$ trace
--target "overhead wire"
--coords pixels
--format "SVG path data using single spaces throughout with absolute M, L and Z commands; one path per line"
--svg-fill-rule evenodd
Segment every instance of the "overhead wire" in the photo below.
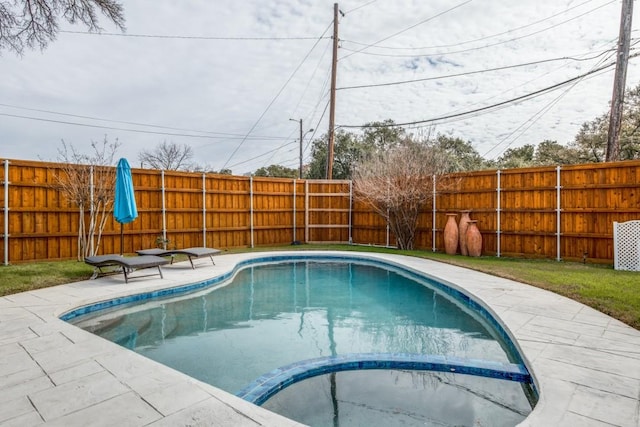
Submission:
M 433 20 L 448 13 L 465 5 L 469 3 L 474 0 L 466 0 L 435 15 L 430 17 L 410 26 L 403 29 L 397 32 L 385 37 L 358 50 L 339 58 L 339 60 L 343 60 L 347 58 L 356 54 L 361 53 L 365 50 L 378 44 L 384 41 L 388 40 L 414 28 L 425 23 Z
M 76 34 L 98 36 L 110 36 L 119 37 L 142 38 L 169 39 L 203 40 L 243 41 L 288 41 L 311 40 L 319 39 L 316 37 L 305 36 L 289 37 L 267 37 L 247 36 L 241 37 L 219 36 L 195 36 L 173 35 L 136 34 L 123 33 L 103 32 L 80 31 L 60 30 L 59 33 L 72 34 Z M 332 37 L 323 37 L 320 39 L 329 39 Z
M 92 124 L 66 121 L 27 116 L 5 113 L 0 113 L 0 116 L 38 121 L 83 127 L 100 129 L 121 131 L 144 134 L 170 136 L 203 139 L 224 139 L 222 140 L 237 139 L 246 140 L 247 138 L 243 136 L 234 137 L 226 136 L 199 135 L 179 133 L 175 133 L 154 131 L 110 126 L 104 126 Z M 254 139 L 261 140 L 264 138 L 258 137 Z
M 353 8 L 343 13 L 346 15 L 360 9 L 370 5 L 378 1 L 379 0 L 372 0 L 359 6 Z
M 448 44 L 429 46 L 418 47 L 396 46 L 384 46 L 376 45 L 376 49 L 401 50 L 416 50 L 433 49 L 454 47 L 477 42 L 489 39 L 518 31 L 541 23 L 547 21 L 564 14 L 572 10 L 594 1 L 595 0 L 588 0 L 557 13 L 519 27 L 514 28 L 498 33 L 466 41 Z M 350 40 L 342 39 L 343 42 L 364 46 L 369 44 Z M 606 5 L 613 3 L 611 1 L 605 4 Z
M 434 118 L 401 123 L 369 125 L 371 124 L 357 125 L 339 125 L 340 127 L 349 128 L 362 128 L 379 127 L 404 126 L 427 123 L 432 123 L 452 118 L 466 116 L 475 113 L 495 109 L 510 104 L 536 97 L 564 86 L 593 73 L 615 66 L 615 62 L 613 62 L 577 76 L 550 86 L 513 98 L 487 106 L 464 112 L 442 116 Z M 629 57 L 639 56 L 636 54 Z
M 519 138 L 548 112 L 564 97 L 581 82 L 590 76 L 586 76 L 580 79 L 579 79 L 574 82 L 560 94 L 545 105 L 528 119 L 507 135 L 484 154 L 483 157 L 486 158 L 494 150 L 505 142 L 514 135 L 519 132 L 520 133 L 502 149 L 500 154 L 497 154 L 494 158 L 498 156 L 514 144 Z M 605 70 L 599 71 L 604 72 Z
M 460 73 L 424 78 L 382 83 L 374 84 L 356 85 L 337 88 L 336 90 L 348 90 L 357 89 L 378 87 L 398 85 L 420 82 L 444 79 L 448 78 L 465 76 L 503 70 L 523 67 L 551 62 L 572 60 L 570 61 L 584 61 L 597 58 L 607 52 L 605 52 L 599 54 L 594 57 L 586 58 L 562 57 L 554 58 L 504 66 L 487 69 L 471 71 Z
M 0 103 L 0 107 L 4 107 L 16 109 L 43 113 L 83 119 L 130 125 L 153 128 L 207 134 L 221 136 L 210 136 L 214 139 L 239 139 L 244 137 L 244 134 L 239 134 L 180 128 L 145 123 L 107 119 L 98 117 L 59 112 L 51 110 L 39 109 L 8 104 Z M 68 124 L 81 126 L 96 127 L 107 129 L 126 131 L 131 130 L 113 127 L 95 126 L 72 122 L 67 122 L 51 120 L 42 120 L 52 122 Z M 283 137 L 273 136 L 261 136 L 255 135 L 251 139 L 270 140 L 279 140 Z M 40 120 L 40 118 L 15 115 L 14 117 L 36 120 Z M 170 136 L 186 136 L 182 134 L 165 133 Z M 161 132 L 147 132 L 155 134 L 165 134 Z M 140 133 L 148 133 L 144 131 L 139 130 Z
M 462 108 L 460 108 L 449 113 L 454 113 L 464 111 L 470 107 L 483 104 L 501 96 L 502 95 L 515 91 L 515 90 L 528 85 L 534 82 L 563 68 L 566 68 L 569 64 L 566 63 L 562 65 L 546 72 L 510 88 L 503 90 L 496 94 L 482 100 L 469 104 Z M 592 58 L 593 59 L 606 54 L 613 51 L 618 49 L 614 46 L 613 48 L 607 49 Z M 605 45 L 609 45 L 616 40 L 610 40 L 602 44 Z
M 253 131 L 275 102 L 296 74 L 303 64 L 304 64 L 315 48 L 332 25 L 332 23 L 330 23 L 319 38 L 316 41 L 312 47 L 295 69 L 262 113 L 246 134 L 245 138 L 241 141 L 233 151 L 223 166 L 223 170 L 227 166 L 230 161 L 237 152 L 248 138 Z
M 576 81 L 558 96 L 548 103 L 530 118 L 519 126 L 489 150 L 482 156 L 486 158 L 496 147 L 498 147 L 517 132 L 520 133 L 504 147 L 501 152 L 502 153 L 511 146 L 529 129 L 549 111 L 565 96 L 580 83 L 588 78 L 593 76 L 585 76 L 584 78 Z M 592 70 L 596 68 L 615 55 L 616 54 L 610 54 L 607 58 L 603 58 L 596 64 L 592 68 Z M 604 70 L 597 73 L 597 74 L 604 72 Z M 640 41 L 636 41 L 634 45 L 636 44 Z M 523 127 L 528 124 L 529 126 Z
M 231 168 L 244 164 L 262 157 L 272 153 L 274 151 L 276 151 L 284 147 L 292 144 L 296 142 L 295 140 L 293 141 L 289 141 L 279 146 L 274 149 L 269 150 L 263 153 L 257 155 L 253 157 L 233 164 L 227 167 Z
M 531 33 L 505 40 L 476 47 L 452 51 L 434 53 L 424 54 L 386 54 L 370 52 L 361 52 L 365 49 L 357 50 L 352 50 L 342 45 L 342 50 L 354 52 L 351 54 L 360 53 L 367 55 L 382 57 L 409 58 L 427 57 L 434 56 L 450 55 L 475 51 L 497 46 L 530 37 L 544 32 L 584 16 L 617 1 L 618 0 L 612 0 L 589 11 L 548 27 Z M 347 57 L 352 54 L 344 56 Z
M 310 145 L 313 141 L 321 123 L 325 115 L 329 105 L 329 101 L 327 101 L 321 117 L 319 118 L 312 134 L 303 148 L 303 159 L 306 159 L 305 154 L 308 150 Z M 264 156 L 281 149 L 288 145 L 294 144 L 297 140 L 290 142 L 286 143 L 272 150 L 270 150 L 255 157 L 238 163 L 230 166 L 230 167 L 234 167 L 238 165 L 243 164 L 256 159 Z M 262 165 L 266 167 L 266 166 L 267 161 Z
M 330 43 L 327 43 L 325 49 L 320 57 L 314 70 L 308 80 L 304 88 L 294 109 L 292 114 L 295 116 L 299 107 L 307 92 L 311 84 L 325 57 L 331 45 Z M 320 92 L 325 92 L 322 88 Z
M 326 89 L 329 83 L 331 75 L 331 65 L 329 67 L 320 90 L 320 96 L 313 109 L 304 119 L 305 123 L 311 121 L 323 99 L 328 96 L 328 92 Z M 305 93 L 319 68 L 325 55 L 328 51 L 328 47 L 332 44 L 328 44 L 311 76 L 308 81 L 303 94 L 300 98 L 294 110 L 294 116 L 301 102 Z M 266 153 L 273 153 L 271 157 L 264 162 L 263 167 L 268 167 L 267 163 L 271 161 L 275 155 L 282 147 L 282 146 L 273 150 L 270 150 Z M 314 135 L 318 128 L 318 126 L 313 128 Z M 292 138 L 293 130 L 292 133 L 287 136 L 287 139 Z

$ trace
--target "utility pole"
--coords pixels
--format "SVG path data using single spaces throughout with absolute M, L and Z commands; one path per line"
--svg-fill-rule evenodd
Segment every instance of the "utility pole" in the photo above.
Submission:
M 289 121 L 294 121 L 299 123 L 299 179 L 302 179 L 303 171 L 303 138 L 305 133 L 303 133 L 303 119 L 295 120 L 297 119 L 291 119 L 290 117 Z M 313 131 L 314 129 L 312 128 L 307 131 L 307 133 Z
M 606 155 L 606 161 L 618 161 L 620 152 L 619 135 L 621 128 L 624 97 L 627 67 L 629 56 L 630 43 L 632 23 L 633 0 L 623 0 L 622 7 L 616 66 L 610 115 Z
M 301 119 L 298 120 L 290 118 L 289 121 L 294 121 L 299 123 L 299 174 L 298 178 L 302 180 L 303 162 L 303 120 Z
M 337 65 L 338 43 L 338 14 L 339 12 L 338 3 L 334 3 L 333 43 L 332 69 L 331 76 L 330 107 L 329 121 L 328 144 L 327 156 L 326 179 L 332 180 L 333 170 L 334 145 L 335 135 L 335 114 L 336 92 Z
M 299 179 L 302 179 L 303 167 L 303 123 L 302 119 L 303 118 L 299 119 L 299 170 Z

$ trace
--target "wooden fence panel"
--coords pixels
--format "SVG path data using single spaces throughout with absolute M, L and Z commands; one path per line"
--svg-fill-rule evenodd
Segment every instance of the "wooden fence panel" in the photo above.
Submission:
M 459 213 L 464 210 L 469 210 L 471 219 L 476 220 L 483 237 L 483 253 L 490 254 L 495 254 L 497 249 L 496 235 L 497 179 L 496 171 L 479 171 L 481 172 L 452 174 L 444 179 L 441 177 L 437 180 L 435 201 L 436 205 L 436 233 L 435 247 L 441 251 L 444 247 L 444 237 L 443 232 L 447 220 L 446 213 Z M 433 245 L 422 249 L 432 249 Z M 460 216 L 455 220 L 459 222 Z
M 250 246 L 251 242 L 250 235 L 250 180 L 246 177 L 238 177 L 223 175 L 209 175 L 206 180 L 207 214 L 207 246 L 223 248 L 244 247 Z
M 132 169 L 139 218 L 123 227 L 125 253 L 133 253 L 136 249 L 154 247 L 166 235 L 170 247 L 205 246 L 223 248 L 288 244 L 293 241 L 352 242 L 357 244 L 396 245 L 393 233 L 388 232 L 384 219 L 365 204 L 350 197 L 351 187 L 348 181 L 313 181 L 239 177 L 224 175 Z M 424 206 L 419 217 L 415 244 L 417 248 L 442 250 L 446 213 L 470 210 L 483 236 L 483 253 L 489 255 L 525 256 L 613 262 L 612 223 L 640 219 L 640 161 L 610 163 L 453 174 L 436 180 L 435 199 Z M 8 229 L 3 232 L 3 243 L 0 247 L 0 256 L 10 262 L 21 262 L 44 259 L 72 259 L 77 257 L 78 208 L 59 191 L 59 177 L 64 175 L 64 165 L 31 161 L 5 160 L 0 172 L 5 191 L 0 191 L 0 219 L 4 226 L 5 202 L 8 206 Z M 120 226 L 109 213 L 102 237 L 99 253 L 118 253 L 120 246 Z M 88 219 L 88 207 L 84 215 Z
M 613 260 L 613 222 L 623 222 L 640 218 L 640 164 L 636 162 L 618 162 L 612 163 L 574 166 L 561 171 L 562 191 L 561 203 L 562 209 L 562 250 L 563 258 L 574 259 L 590 259 Z
M 254 245 L 258 246 L 265 245 L 273 245 L 290 243 L 294 240 L 293 235 L 293 180 L 258 178 L 253 178 L 253 199 L 254 227 Z
M 388 236 L 386 222 L 383 217 L 375 212 L 365 203 L 356 199 L 354 203 L 352 215 L 353 226 L 352 231 L 352 236 L 353 242 L 366 245 L 372 245 L 383 246 L 392 244 L 388 241 Z
M 167 237 L 172 247 L 181 248 L 199 246 L 203 246 L 202 230 L 203 224 L 202 216 L 203 206 L 203 193 L 202 178 L 200 174 L 170 171 L 164 173 L 166 221 Z
M 78 208 L 63 198 L 58 191 L 58 177 L 63 173 L 58 165 L 24 161 L 9 161 L 8 176 L 4 177 L 3 167 L 3 182 L 8 180 L 8 200 L 9 204 L 8 225 L 8 250 L 11 261 L 19 262 L 24 260 L 41 259 L 59 260 L 75 257 L 77 253 Z M 3 190 L 2 203 L 5 203 Z M 2 257 L 6 256 L 2 248 Z
M 350 184 L 348 181 L 309 181 L 308 186 L 308 204 L 307 208 L 308 212 L 308 241 L 313 242 L 339 242 L 348 243 L 350 238 L 350 233 L 349 226 L 350 222 L 351 204 L 350 193 L 351 195 Z

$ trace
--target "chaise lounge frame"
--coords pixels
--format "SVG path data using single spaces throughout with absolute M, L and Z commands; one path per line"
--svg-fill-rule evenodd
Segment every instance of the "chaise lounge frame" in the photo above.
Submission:
M 147 269 L 156 267 L 161 279 L 163 276 L 161 266 L 169 263 L 169 260 L 161 257 L 149 255 L 133 257 L 125 257 L 118 254 L 109 254 L 105 255 L 101 255 L 85 257 L 85 263 L 94 267 L 95 269 L 92 280 L 100 276 L 117 274 L 122 272 L 126 282 L 127 284 L 131 273 L 137 270 Z M 119 267 L 119 270 L 108 271 L 102 270 L 108 267 Z M 136 278 L 155 275 L 155 273 L 143 275 L 137 275 Z
M 212 248 L 200 247 L 192 247 L 190 248 L 166 250 L 157 248 L 139 250 L 135 252 L 139 255 L 146 256 L 171 257 L 171 264 L 173 264 L 173 259 L 175 255 L 183 255 L 187 256 L 191 265 L 192 269 L 195 269 L 193 258 L 209 257 L 215 266 L 215 262 L 213 256 L 220 253 L 221 250 Z

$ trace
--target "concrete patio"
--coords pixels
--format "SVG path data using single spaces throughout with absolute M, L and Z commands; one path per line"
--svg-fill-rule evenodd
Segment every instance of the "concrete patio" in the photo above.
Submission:
M 126 285 L 122 276 L 112 276 L 12 295 L 0 298 L 0 426 L 192 426 L 203 425 L 258 426 L 291 426 L 300 425 L 84 331 L 59 319 L 60 315 L 74 308 L 103 300 L 196 282 L 231 271 L 239 261 L 269 255 L 264 253 L 217 255 L 215 267 L 207 260 L 201 260 L 193 270 L 187 261 L 163 267 L 164 279 L 157 277 L 132 278 Z M 398 255 L 362 253 L 356 255 L 402 264 L 433 276 L 474 296 L 486 305 L 513 335 L 536 381 L 540 394 L 538 405 L 520 426 L 605 426 L 636 427 L 640 425 L 640 332 L 612 318 L 574 301 L 534 287 L 441 263 Z

